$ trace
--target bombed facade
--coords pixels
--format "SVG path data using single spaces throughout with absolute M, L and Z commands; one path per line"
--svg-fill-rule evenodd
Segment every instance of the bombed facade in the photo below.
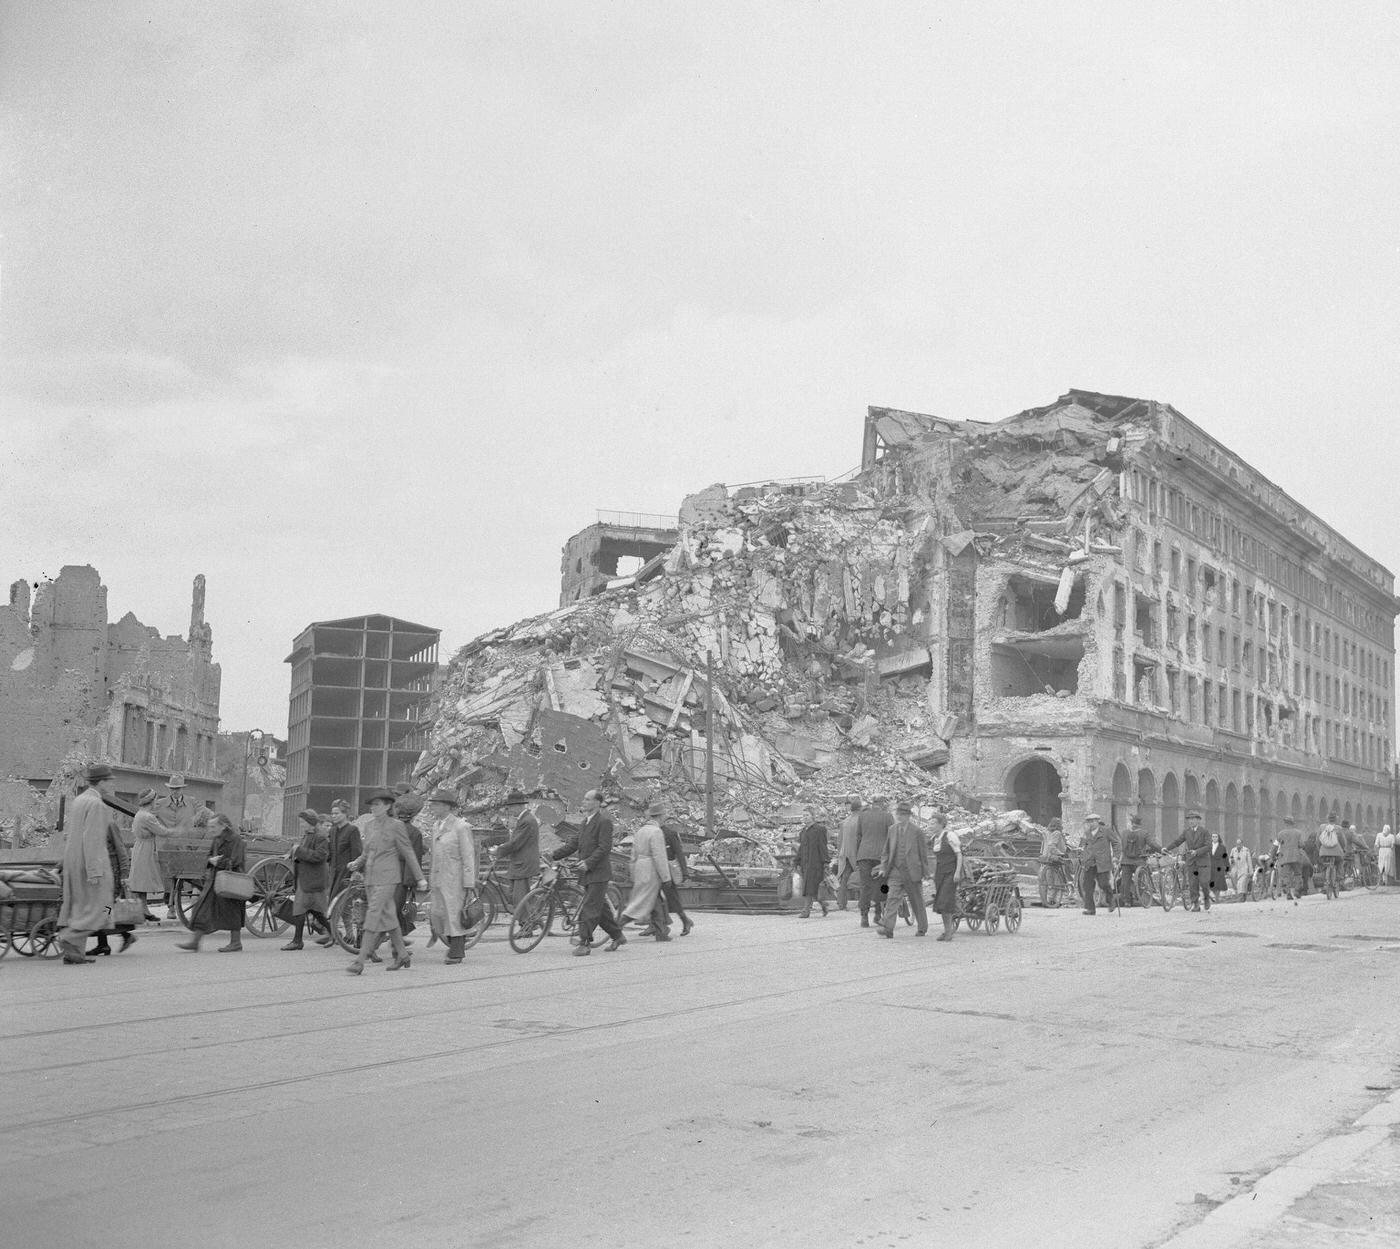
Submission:
M 654 791 L 695 821 L 703 815 L 706 765 L 714 768 L 715 827 L 762 837 L 802 821 L 808 804 L 830 815 L 844 796 L 880 794 L 1077 820 L 1092 808 L 1172 835 L 1193 806 L 1226 835 L 1258 842 L 1287 814 L 1306 822 L 1327 813 L 1373 828 L 1389 817 L 1395 598 L 1390 574 L 1166 404 L 1073 391 L 1052 404 L 993 423 L 961 422 L 878 407 L 867 412 L 861 470 L 848 481 L 705 489 L 683 501 L 674 542 L 590 596 L 571 580 L 569 547 L 560 610 L 479 637 L 455 657 L 441 691 L 419 777 L 460 787 L 476 810 L 493 807 L 516 785 L 564 811 L 596 783 L 616 791 L 625 824 Z
M 164 636 L 129 613 L 114 623 L 107 619 L 107 589 L 91 566 L 64 566 L 57 578 L 39 585 L 31 598 L 31 585 L 22 579 L 11 586 L 9 604 L 0 611 L 0 777 L 22 781 L 39 790 L 76 773 L 88 760 L 101 759 L 113 765 L 119 794 L 130 798 L 146 786 L 160 786 L 173 771 L 186 773 L 190 800 L 216 800 L 223 786 L 215 774 L 221 674 L 212 657 L 212 630 L 204 620 L 205 578 L 194 579 L 188 637 Z

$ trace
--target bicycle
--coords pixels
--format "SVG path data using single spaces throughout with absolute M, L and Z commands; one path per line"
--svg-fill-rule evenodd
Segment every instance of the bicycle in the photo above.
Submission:
M 1048 908 L 1074 903 L 1078 893 L 1078 862 L 1072 855 L 1061 859 L 1041 864 L 1038 874 L 1038 884 L 1041 907 Z
M 330 926 L 330 934 L 337 945 L 353 955 L 359 951 L 364 933 L 364 919 L 367 895 L 363 882 L 355 881 L 343 888 L 332 900 L 327 916 Z M 490 923 L 484 915 L 481 923 L 466 931 L 464 949 L 474 947 Z
M 538 883 L 526 895 L 512 913 L 508 931 L 508 941 L 516 953 L 526 953 L 536 948 L 551 931 L 557 914 L 563 932 L 572 932 L 576 926 L 578 913 L 585 894 L 570 874 L 559 865 L 551 864 L 545 867 Z
M 1339 895 L 1343 872 L 1342 861 L 1339 856 L 1320 856 L 1320 860 L 1324 865 L 1321 872 L 1322 880 L 1321 891 L 1324 897 L 1336 899 Z
M 1181 860 L 1178 856 L 1163 852 L 1150 855 L 1147 863 L 1138 869 L 1137 879 L 1140 883 L 1145 875 L 1148 879 L 1148 889 L 1153 900 L 1167 913 L 1185 896 L 1185 883 L 1182 875 Z

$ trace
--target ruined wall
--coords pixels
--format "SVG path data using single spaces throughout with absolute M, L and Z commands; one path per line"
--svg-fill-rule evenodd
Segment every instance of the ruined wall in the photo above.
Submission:
M 40 779 L 54 777 L 62 760 L 71 753 L 160 770 L 184 770 L 206 775 L 212 770 L 220 685 L 219 667 L 212 662 L 212 632 L 203 621 L 203 577 L 196 578 L 190 642 L 177 636 L 164 637 L 129 613 L 113 625 L 107 622 L 107 592 L 94 568 L 66 566 L 55 580 L 40 586 L 27 617 L 28 596 L 12 586 L 9 604 L 0 614 L 0 775 Z

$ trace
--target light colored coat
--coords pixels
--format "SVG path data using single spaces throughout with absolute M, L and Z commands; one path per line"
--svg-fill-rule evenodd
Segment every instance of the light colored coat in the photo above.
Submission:
M 457 815 L 447 815 L 436 824 L 431 833 L 430 864 L 429 926 L 440 938 L 462 936 L 468 931 L 462 922 L 462 910 L 469 889 L 475 889 L 477 882 L 477 869 L 474 839 L 469 825 Z
M 172 834 L 150 810 L 141 807 L 135 814 L 132 825 L 133 842 L 129 883 L 130 891 L 164 893 L 168 886 L 160 872 L 157 856 L 158 840 Z
M 77 797 L 69 809 L 62 878 L 62 903 L 58 921 L 60 929 L 83 934 L 102 930 L 108 920 L 115 890 L 108 844 L 108 828 L 111 817 L 100 792 L 90 787 Z
M 632 892 L 623 914 L 635 920 L 641 920 L 649 914 L 655 904 L 663 883 L 670 879 L 666 856 L 664 835 L 659 825 L 649 822 L 642 825 L 634 834 L 631 855 Z

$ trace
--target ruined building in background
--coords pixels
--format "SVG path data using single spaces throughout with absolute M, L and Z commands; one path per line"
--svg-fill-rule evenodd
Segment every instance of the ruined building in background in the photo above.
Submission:
M 437 678 L 439 630 L 379 614 L 312 623 L 298 635 L 285 662 L 292 664 L 282 835 L 298 837 L 298 812 L 309 807 L 325 813 L 336 799 L 346 799 L 357 813 L 364 810 L 371 792 L 409 779 L 427 743 L 425 713 Z
M 1162 835 L 1176 832 L 1187 809 L 1200 806 L 1211 826 L 1256 843 L 1289 814 L 1303 822 L 1330 813 L 1373 829 L 1391 816 L 1393 576 L 1166 404 L 1073 391 L 1052 404 L 996 422 L 960 422 L 876 407 L 867 412 L 861 470 L 850 481 L 704 490 L 683 502 L 676 541 L 594 595 L 574 600 L 588 529 L 566 548 L 563 608 L 482 636 L 458 652 L 445 678 L 419 778 L 458 786 L 476 809 L 490 809 L 518 784 L 560 813 L 599 781 L 618 791 L 625 824 L 656 791 L 694 822 L 702 815 L 706 706 L 714 705 L 717 825 L 760 836 L 788 829 L 810 802 L 829 814 L 848 793 L 1024 810 L 1037 822 L 1110 811 L 1121 826 L 1133 812 Z
M 216 776 L 215 747 L 219 718 L 220 668 L 212 659 L 212 630 L 204 620 L 205 578 L 194 578 L 189 637 L 164 636 L 129 613 L 113 624 L 107 620 L 107 589 L 91 566 L 65 566 L 55 580 L 39 585 L 31 603 L 30 583 L 22 580 L 11 585 L 9 604 L 0 610 L 0 779 L 22 780 L 35 790 L 45 791 L 54 780 L 69 777 L 90 760 L 104 760 L 114 768 L 118 795 L 130 799 L 147 786 L 162 786 L 172 772 L 185 772 L 190 802 L 218 799 L 223 783 Z

